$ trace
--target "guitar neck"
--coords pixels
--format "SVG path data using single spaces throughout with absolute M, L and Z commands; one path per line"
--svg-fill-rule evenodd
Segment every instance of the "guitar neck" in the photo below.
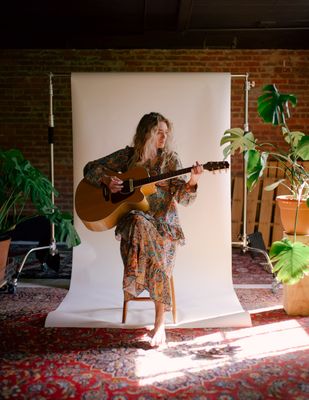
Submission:
M 133 181 L 133 184 L 135 188 L 140 187 L 146 184 L 153 183 L 165 180 L 171 179 L 178 176 L 184 175 L 191 172 L 192 166 L 190 167 L 185 168 L 175 171 L 169 172 L 154 176 L 146 177 L 148 178 L 138 179 Z M 229 166 L 228 162 L 224 161 L 226 162 L 208 162 L 202 165 L 205 170 L 213 171 L 211 170 L 227 169 Z

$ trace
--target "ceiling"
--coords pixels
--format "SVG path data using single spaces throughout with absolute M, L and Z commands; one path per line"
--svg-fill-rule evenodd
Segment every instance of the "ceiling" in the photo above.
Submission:
M 246 49 L 270 48 L 309 49 L 309 0 L 263 0 L 257 1 L 227 0 L 56 0 L 8 0 L 1 7 L 2 20 L 0 26 L 0 48 L 54 48 L 99 49 L 113 48 L 118 49 L 154 48 L 175 49 L 195 48 Z

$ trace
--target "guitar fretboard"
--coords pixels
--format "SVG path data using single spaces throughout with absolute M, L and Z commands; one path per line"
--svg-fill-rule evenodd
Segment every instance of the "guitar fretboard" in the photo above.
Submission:
M 146 178 L 133 180 L 133 186 L 136 188 L 142 186 L 146 184 L 157 182 L 170 179 L 174 177 L 184 175 L 191 172 L 192 166 L 191 167 L 185 168 L 175 171 L 169 172 L 154 176 L 151 176 Z M 205 170 L 211 171 L 225 169 L 229 168 L 229 164 L 226 160 L 222 162 L 208 162 L 202 165 Z

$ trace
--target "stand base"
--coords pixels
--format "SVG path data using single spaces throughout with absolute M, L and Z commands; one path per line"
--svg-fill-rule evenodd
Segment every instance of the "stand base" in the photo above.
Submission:
M 265 257 L 266 261 L 265 265 L 263 264 L 265 270 L 268 272 L 273 274 L 273 267 L 270 259 L 268 254 L 266 250 L 259 249 L 254 247 L 248 246 L 248 239 L 247 239 L 240 242 L 232 242 L 232 246 L 241 248 L 241 249 L 244 254 L 248 251 L 256 252 L 261 254 Z M 280 284 L 274 277 L 274 280 L 272 284 L 272 292 L 275 293 L 278 289 L 278 288 Z
M 12 282 L 10 282 L 10 286 L 12 287 L 12 292 L 16 293 L 17 284 L 19 276 L 24 266 L 26 261 L 30 254 L 36 251 L 45 250 L 49 249 L 49 257 L 55 257 L 55 262 L 59 263 L 58 262 L 58 259 L 60 262 L 59 254 L 56 246 L 56 242 L 52 241 L 51 245 L 46 246 L 36 247 L 31 249 L 27 252 L 17 270 L 13 276 L 12 278 Z

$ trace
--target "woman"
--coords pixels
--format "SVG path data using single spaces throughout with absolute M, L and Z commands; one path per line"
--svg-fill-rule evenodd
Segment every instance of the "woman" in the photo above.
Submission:
M 169 280 L 171 276 L 175 261 L 176 248 L 178 244 L 184 244 L 184 235 L 179 222 L 176 203 L 187 205 L 193 202 L 196 197 L 197 182 L 203 168 L 197 161 L 191 170 L 191 176 L 187 183 L 183 177 L 174 178 L 157 183 L 157 192 L 147 197 L 150 207 L 147 212 L 134 210 L 130 212 L 121 219 L 116 228 L 116 237 L 121 241 L 120 248 L 124 266 L 123 288 L 125 301 L 137 296 L 146 289 L 153 300 L 155 305 L 155 319 L 151 342 L 151 346 L 159 346 L 165 343 L 166 338 L 164 320 L 164 312 L 171 309 L 171 298 Z M 160 114 L 152 112 L 143 116 L 138 124 L 133 141 L 133 146 L 119 150 L 112 154 L 89 163 L 85 166 L 84 175 L 89 182 L 95 185 L 105 184 L 112 193 L 118 193 L 122 188 L 123 181 L 116 176 L 105 175 L 107 170 L 126 172 L 129 169 L 135 166 L 142 166 L 147 169 L 150 176 L 177 170 L 182 168 L 178 155 L 171 149 L 172 131 L 170 121 Z

